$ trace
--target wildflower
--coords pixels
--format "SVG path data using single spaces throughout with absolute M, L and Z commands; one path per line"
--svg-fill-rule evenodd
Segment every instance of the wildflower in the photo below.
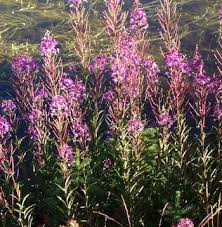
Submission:
M 38 109 L 33 109 L 27 116 L 27 120 L 31 123 L 33 123 L 37 120 L 39 120 L 42 116 L 42 111 Z
M 144 128 L 144 124 L 140 121 L 142 120 L 135 118 L 137 119 L 130 120 L 128 124 L 128 130 L 129 134 L 137 134 L 142 132 Z
M 221 104 L 217 104 L 215 108 L 214 109 L 214 114 L 213 114 L 215 119 L 219 121 L 222 121 L 222 105 Z
M 103 161 L 103 172 L 104 176 L 108 177 L 106 176 L 108 176 L 108 172 L 110 169 L 112 165 L 112 163 L 110 159 L 108 158 L 104 160 Z
M 35 91 L 34 94 L 36 100 L 41 100 L 47 98 L 48 98 L 48 92 L 43 88 L 38 87 Z
M 88 68 L 89 72 L 92 74 L 98 74 L 102 73 L 105 70 L 107 61 L 106 57 L 102 55 L 99 55 L 95 57 L 91 62 Z
M 75 141 L 80 142 L 85 141 L 89 141 L 91 139 L 88 129 L 87 125 L 83 123 L 78 119 L 74 119 L 76 120 L 73 120 L 72 125 L 72 131 L 74 138 Z
M 61 82 L 61 87 L 60 87 L 62 91 L 66 92 L 71 100 L 77 102 L 79 102 L 84 99 L 83 98 L 85 95 L 85 88 L 81 80 L 77 79 L 73 80 L 69 78 L 64 78 Z
M 188 68 L 188 64 L 186 62 L 186 57 L 182 54 L 175 50 L 170 50 L 172 51 L 167 52 L 164 57 L 164 61 L 166 66 L 171 69 L 180 71 L 184 73 L 187 73 L 189 71 Z
M 162 113 L 159 117 L 158 122 L 157 122 L 160 127 L 167 127 L 168 129 L 172 127 L 173 123 L 173 120 L 169 113 L 165 111 L 165 112 Z
M 63 96 L 59 95 L 52 97 L 51 105 L 50 106 L 51 116 L 56 116 L 60 115 L 61 116 L 60 114 L 65 115 L 63 116 L 67 117 L 69 113 L 69 110 L 68 105 L 66 100 Z
M 3 139 L 12 129 L 9 123 L 6 119 L 5 117 L 1 116 L 0 117 L 0 138 Z
M 130 14 L 130 26 L 129 26 L 131 31 L 133 31 L 146 30 L 148 27 L 149 26 L 148 23 L 145 10 L 142 8 L 140 8 L 136 7 Z
M 146 58 L 148 59 L 145 59 L 143 63 L 143 67 L 145 71 L 147 74 L 152 76 L 153 75 L 158 75 L 156 74 L 160 71 L 158 66 L 155 61 L 151 58 Z
M 106 91 L 103 95 L 102 99 L 104 99 L 102 100 L 106 102 L 110 102 L 114 99 L 114 95 L 112 91 Z
M 59 49 L 56 47 L 58 43 L 55 39 L 51 34 L 49 31 L 47 31 L 41 41 L 40 46 L 40 52 L 41 56 L 45 56 L 49 55 L 56 54 L 59 52 Z
M 204 67 L 204 63 L 202 58 L 198 49 L 198 47 L 197 47 L 192 58 L 190 62 L 190 67 L 192 71 L 192 72 L 196 73 L 200 73 L 203 69 Z
M 180 219 L 176 226 L 177 227 L 194 227 L 194 225 L 191 219 L 187 218 L 182 218 L 184 219 Z
M 14 102 L 15 101 L 9 100 L 3 100 L 1 104 L 1 107 L 4 112 L 7 113 L 13 112 L 16 108 L 16 106 Z
M 58 149 L 58 154 L 59 158 L 67 161 L 72 161 L 73 159 L 73 149 L 67 144 L 63 144 L 59 146 Z
M 43 133 L 44 132 L 33 123 L 31 123 L 28 127 L 28 133 L 32 139 L 39 140 L 41 137 L 42 139 Z
M 12 65 L 11 63 L 12 69 L 15 73 L 21 73 L 23 74 L 28 73 L 32 73 L 36 71 L 37 67 L 37 65 L 33 57 L 28 56 L 23 54 L 18 54 L 20 55 L 16 55 L 12 60 Z
M 194 81 L 195 83 L 200 86 L 205 86 L 210 85 L 211 81 L 210 77 L 204 73 L 200 73 L 196 75 L 195 74 Z

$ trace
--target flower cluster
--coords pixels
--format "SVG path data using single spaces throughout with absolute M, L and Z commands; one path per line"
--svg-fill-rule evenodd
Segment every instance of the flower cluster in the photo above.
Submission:
M 144 124 L 142 123 L 140 119 L 136 118 L 137 119 L 133 119 L 129 121 L 128 126 L 128 133 L 131 134 L 138 134 L 142 132 L 144 128 Z
M 69 96 L 68 98 L 73 102 L 78 102 L 80 103 L 83 99 L 85 95 L 85 87 L 82 81 L 78 79 L 77 78 L 73 80 L 70 78 L 64 78 L 63 80 L 62 78 L 60 89 L 64 92 Z
M 54 37 L 53 37 L 49 31 L 47 31 L 41 41 L 40 46 L 40 52 L 41 56 L 44 56 L 56 54 L 60 51 L 59 50 L 57 47 L 58 43 Z
M 146 30 L 148 27 L 149 26 L 148 23 L 145 10 L 142 8 L 140 8 L 136 7 L 130 14 L 130 26 L 129 26 L 131 31 L 133 31 Z
M 16 105 L 13 100 L 3 100 L 1 104 L 1 107 L 4 113 L 9 113 L 13 112 L 16 108 Z
M 0 139 L 2 139 L 7 135 L 8 135 L 11 130 L 12 130 L 11 126 L 4 116 L 0 116 Z
M 176 50 L 171 50 L 166 53 L 164 57 L 164 61 L 167 68 L 177 71 L 179 71 L 185 73 L 189 72 L 189 66 L 186 61 L 186 57 L 182 54 L 180 53 Z
M 176 226 L 177 227 L 194 227 L 194 224 L 192 220 L 188 218 L 182 218 L 184 219 L 180 219 Z
M 16 55 L 12 60 L 11 66 L 14 73 L 24 74 L 29 73 L 35 72 L 37 68 L 37 66 L 36 62 L 34 58 L 23 54 L 18 54 L 20 55 Z
M 170 112 L 164 111 L 165 112 L 161 113 L 159 117 L 157 122 L 160 127 L 167 127 L 169 129 L 171 128 L 173 124 L 173 120 L 170 114 L 168 113 Z
M 88 68 L 88 69 L 91 75 L 92 74 L 101 74 L 106 68 L 107 62 L 107 58 L 105 56 L 101 55 L 97 55 L 91 62 Z
M 59 159 L 61 159 L 67 161 L 72 161 L 73 159 L 73 149 L 67 144 L 63 144 L 59 146 L 58 147 L 58 155 Z
M 72 123 L 72 130 L 73 136 L 75 141 L 80 143 L 84 141 L 88 141 L 91 140 L 90 134 L 88 129 L 87 125 L 83 123 L 78 119 L 74 119 Z
M 159 80 L 158 75 L 159 70 L 158 66 L 155 61 L 151 58 L 148 58 L 144 60 L 142 68 L 143 68 L 145 76 L 145 81 L 147 84 L 147 90 L 146 95 L 150 96 L 154 96 L 157 91 L 155 89 Z
M 221 104 L 217 104 L 215 108 L 214 109 L 214 116 L 215 120 L 222 121 L 222 105 Z
M 63 95 L 59 95 L 52 97 L 52 98 L 50 106 L 50 110 L 51 116 L 56 117 L 61 116 L 59 117 L 63 116 L 67 117 L 69 114 L 69 108 L 66 100 Z
M 41 137 L 42 139 L 44 133 L 43 133 L 42 129 L 40 129 L 37 125 L 38 122 L 41 122 L 41 120 L 43 116 L 43 114 L 41 110 L 37 109 L 33 109 L 27 116 L 28 124 L 29 122 L 28 129 L 28 133 L 32 139 L 37 140 L 41 140 Z
M 194 73 L 199 73 L 203 70 L 204 66 L 204 63 L 200 53 L 197 47 L 192 58 L 190 62 L 190 68 L 193 74 Z
M 104 160 L 103 161 L 103 174 L 106 178 L 108 175 L 108 173 L 112 165 L 112 163 L 110 159 L 108 158 Z

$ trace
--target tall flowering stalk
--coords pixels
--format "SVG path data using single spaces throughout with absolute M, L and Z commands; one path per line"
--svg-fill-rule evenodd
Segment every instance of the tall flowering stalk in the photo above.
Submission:
M 89 27 L 89 16 L 85 9 L 84 2 L 87 2 L 83 0 L 68 0 L 68 2 L 70 9 L 70 25 L 72 29 L 73 33 L 73 47 L 76 54 L 79 59 L 82 66 L 86 69 L 88 65 L 90 60 L 91 50 L 90 25 Z
M 180 42 L 178 26 L 178 18 L 177 14 L 176 5 L 173 1 L 174 0 L 161 0 L 159 9 L 157 11 L 158 20 L 160 25 L 160 33 L 161 37 L 164 42 L 165 46 L 167 50 L 179 50 L 180 46 Z
M 214 91 L 214 83 L 212 83 L 212 79 L 207 75 L 204 69 L 204 64 L 201 58 L 200 54 L 197 49 L 194 54 L 192 62 L 197 64 L 193 64 L 193 84 L 195 85 L 195 89 L 193 93 L 193 101 L 191 104 L 192 109 L 197 126 L 198 132 L 197 158 L 198 163 L 199 179 L 200 187 L 199 192 L 202 197 L 200 201 L 204 206 L 206 212 L 208 215 L 210 211 L 209 209 L 211 204 L 211 200 L 213 195 L 210 194 L 210 191 L 213 186 L 216 172 L 213 166 L 214 164 L 212 153 L 213 151 L 210 144 L 207 141 L 207 136 L 208 136 L 206 127 L 207 125 L 206 121 L 210 111 L 210 107 L 209 98 L 210 94 Z
M 31 108 L 34 95 L 34 84 L 35 76 L 37 69 L 37 65 L 33 57 L 21 54 L 15 56 L 12 60 L 11 67 L 12 65 L 13 75 L 12 82 L 13 88 L 16 94 L 16 100 L 21 113 L 27 113 L 30 109 Z
M 53 96 L 54 96 L 58 95 L 59 87 L 59 83 L 63 74 L 63 68 L 62 70 L 60 59 L 58 62 L 57 55 L 59 53 L 59 49 L 57 47 L 58 43 L 57 41 L 52 35 L 49 31 L 47 31 L 41 41 L 40 46 L 40 53 L 43 59 L 43 72 L 45 75 L 43 79 L 44 81 L 44 88 L 46 89 L 47 93 L 49 93 Z
M 148 43 L 147 38 L 148 40 L 147 34 L 148 34 L 147 30 L 149 26 L 147 18 L 146 13 L 142 5 L 139 1 L 140 0 L 135 0 L 133 3 L 133 8 L 129 15 L 129 30 L 132 35 L 136 41 L 138 46 L 139 54 L 140 52 L 141 57 L 144 57 L 145 55 L 146 50 L 148 46 Z
M 113 50 L 116 50 L 122 33 L 125 31 L 125 24 L 127 16 L 127 13 L 123 13 L 122 9 L 124 2 L 121 0 L 107 0 L 105 1 L 106 9 L 104 12 L 104 16 L 106 29 L 107 33 L 110 38 L 111 43 L 113 43 Z
M 22 153 L 22 155 L 16 158 L 18 155 L 18 150 L 20 149 L 19 145 L 21 141 L 13 141 L 13 134 L 14 132 L 12 126 L 16 125 L 10 125 L 6 118 L 10 117 L 6 112 L 6 116 L 0 116 L 0 172 L 2 177 L 1 180 L 5 179 L 4 180 L 2 186 L 2 193 L 4 197 L 5 201 L 5 207 L 11 217 L 11 224 L 16 222 L 19 226 L 23 227 L 27 226 L 31 226 L 33 219 L 32 212 L 34 205 L 28 206 L 26 208 L 27 199 L 30 195 L 23 195 L 23 191 L 19 179 L 20 164 L 22 164 L 23 160 L 26 155 L 26 152 Z M 6 107 L 6 102 L 3 102 L 3 108 L 5 112 L 10 109 L 13 110 L 12 105 L 9 105 L 9 101 Z M 14 142 L 18 142 L 18 146 L 13 146 Z M 10 190 L 10 194 L 8 194 L 8 190 Z M 10 118 L 14 120 L 14 117 Z

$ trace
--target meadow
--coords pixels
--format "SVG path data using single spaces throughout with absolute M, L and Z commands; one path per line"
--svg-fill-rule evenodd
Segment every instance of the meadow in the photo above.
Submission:
M 0 226 L 5 227 L 81 227 L 215 227 L 222 227 L 222 204 L 221 200 L 222 178 L 222 19 L 222 4 L 217 1 L 205 1 L 200 6 L 199 1 L 182 1 L 164 0 L 144 2 L 137 0 L 128 1 L 116 0 L 92 1 L 88 0 L 46 1 L 24 1 L 0 1 L 0 33 L 0 98 Z

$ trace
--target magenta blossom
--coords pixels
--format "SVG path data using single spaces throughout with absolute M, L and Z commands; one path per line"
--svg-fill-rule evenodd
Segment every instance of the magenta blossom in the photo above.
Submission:
M 189 71 L 189 67 L 186 61 L 186 57 L 182 54 L 180 53 L 176 50 L 171 50 L 165 54 L 164 59 L 165 64 L 169 69 L 176 70 L 181 72 L 186 73 Z
M 192 220 L 188 218 L 184 218 L 180 219 L 176 226 L 177 227 L 194 227 L 194 224 Z
M 106 178 L 108 175 L 108 173 L 112 165 L 112 163 L 110 159 L 108 158 L 104 160 L 103 161 L 103 173 Z
M 41 41 L 40 46 L 40 52 L 41 56 L 45 56 L 49 55 L 56 54 L 60 51 L 59 50 L 57 47 L 58 43 L 54 37 L 53 37 L 49 31 L 47 31 Z
M 70 78 L 64 78 L 61 82 L 61 90 L 65 92 L 69 97 L 72 101 L 79 102 L 83 101 L 85 94 L 85 87 L 82 81 L 78 79 L 77 78 L 73 80 Z
M 142 132 L 144 128 L 144 124 L 140 121 L 142 120 L 135 118 L 137 119 L 130 120 L 128 124 L 128 133 L 131 134 L 137 134 Z
M 61 159 L 67 161 L 72 161 L 73 159 L 73 150 L 68 144 L 65 144 L 58 146 L 58 155 L 59 159 Z
M 136 7 L 130 14 L 130 26 L 129 26 L 131 31 L 146 30 L 148 27 L 149 26 L 148 23 L 145 10 L 142 8 L 138 8 Z
M 11 126 L 8 121 L 7 121 L 5 117 L 1 116 L 0 117 L 0 138 L 2 139 L 12 130 Z
M 97 55 L 91 62 L 88 68 L 89 72 L 92 74 L 99 74 L 101 73 L 106 69 L 107 59 L 105 56 L 101 55 Z
M 51 105 L 50 106 L 51 116 L 60 116 L 61 118 L 61 115 L 67 117 L 69 114 L 69 110 L 68 105 L 66 100 L 63 96 L 59 95 L 52 97 Z
M 168 112 L 163 112 L 159 117 L 159 118 L 157 122 L 160 127 L 167 127 L 168 129 L 172 127 L 173 123 L 173 120 L 171 116 Z
M 15 73 L 22 73 L 22 74 L 35 72 L 37 68 L 37 66 L 36 62 L 34 58 L 23 54 L 18 54 L 20 55 L 16 55 L 12 60 L 12 64 L 11 62 L 12 69 L 14 72 Z
M 16 106 L 13 100 L 3 100 L 1 104 L 1 109 L 2 107 L 3 112 L 8 113 L 13 112 L 16 108 Z
M 75 141 L 78 142 L 87 141 L 91 140 L 91 139 L 87 125 L 81 122 L 80 120 L 76 119 L 74 121 L 73 119 L 72 126 L 72 131 L 74 138 Z
M 43 131 L 34 124 L 30 124 L 28 127 L 28 133 L 32 139 L 38 140 L 42 138 L 43 136 Z

